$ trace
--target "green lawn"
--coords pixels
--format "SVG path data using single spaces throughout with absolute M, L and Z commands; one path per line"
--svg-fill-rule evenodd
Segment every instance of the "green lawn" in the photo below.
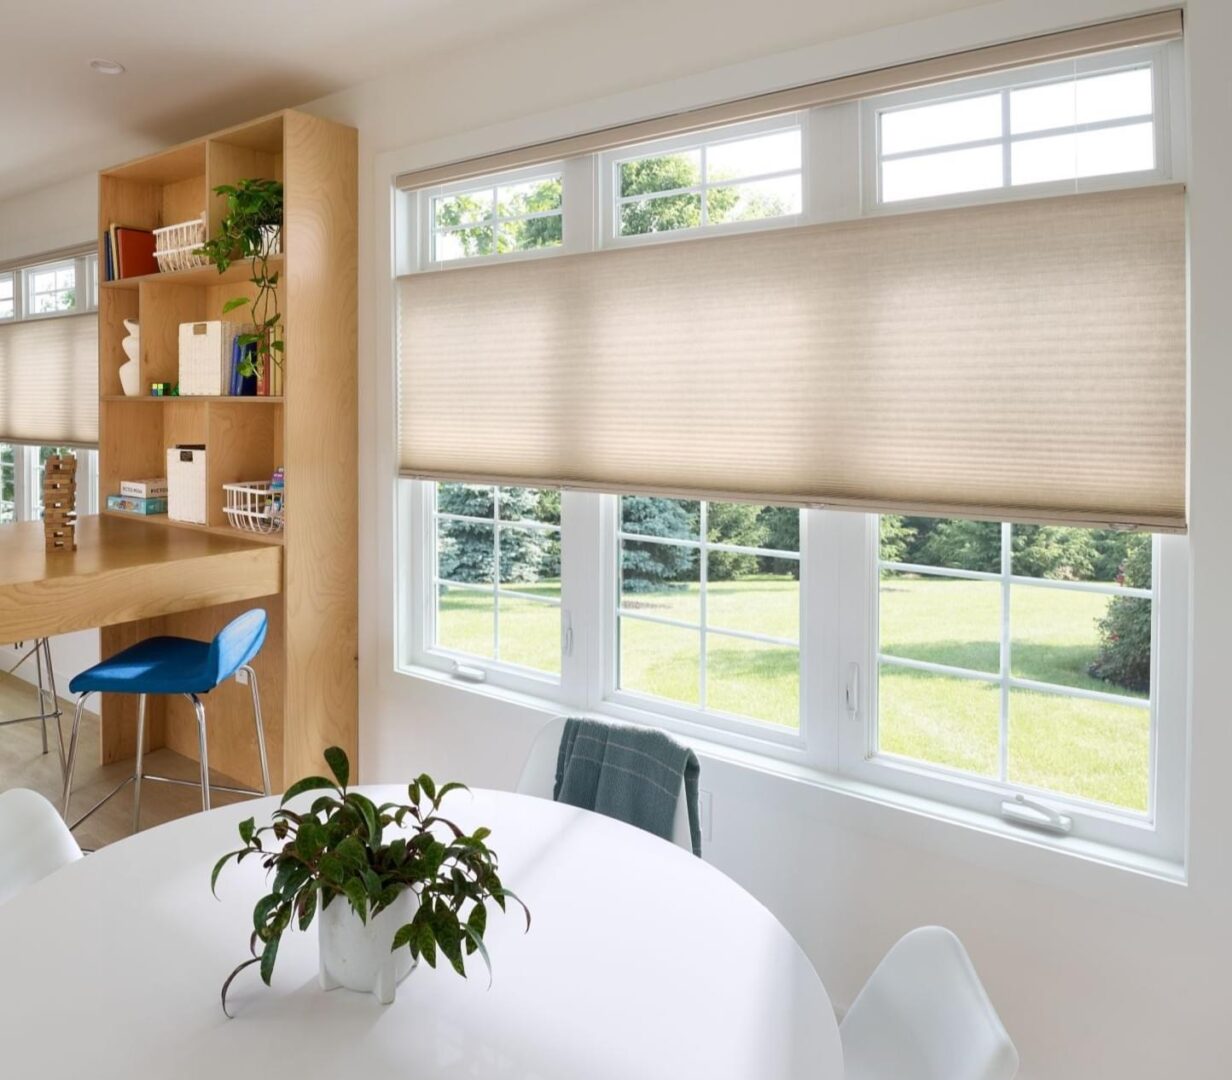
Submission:
M 1012 780 L 1134 809 L 1146 809 L 1148 782 L 1149 712 L 1145 709 L 1015 689 L 1009 700 L 1008 776 Z M 984 775 L 999 774 L 999 689 L 996 685 L 883 665 L 880 681 L 880 745 L 887 751 Z M 997 583 L 890 577 L 883 584 L 880 616 L 883 653 L 995 673 L 999 666 L 1000 587 Z M 1025 679 L 1136 696 L 1086 674 L 1098 648 L 1095 623 L 1108 603 L 1106 596 L 1015 585 L 1012 594 L 1012 673 Z M 710 708 L 794 728 L 798 725 L 798 649 L 749 641 L 713 632 L 707 635 L 706 705 Z M 699 703 L 700 633 L 635 619 L 622 619 L 620 642 L 621 686 L 694 706 Z M 707 626 L 798 639 L 798 586 L 790 577 L 762 576 L 707 586 Z M 502 660 L 559 673 L 559 609 L 553 605 L 503 598 L 499 652 Z M 446 647 L 488 658 L 494 655 L 494 622 L 491 596 L 452 589 L 441 597 L 437 640 Z M 692 623 L 700 619 L 699 588 L 695 585 L 668 591 L 626 594 L 622 603 L 629 610 Z M 517 587 L 532 595 L 559 597 L 557 581 Z

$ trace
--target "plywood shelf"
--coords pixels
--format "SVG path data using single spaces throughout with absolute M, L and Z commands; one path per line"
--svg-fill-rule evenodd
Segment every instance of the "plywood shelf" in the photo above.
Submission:
M 99 283 L 100 486 L 105 499 L 123 480 L 165 476 L 166 450 L 178 444 L 206 445 L 206 525 L 176 522 L 161 514 L 140 518 L 157 529 L 193 531 L 254 541 L 282 549 L 283 592 L 259 602 L 269 615 L 269 633 L 257 661 L 273 785 L 319 770 L 323 748 L 338 744 L 358 759 L 357 582 L 357 139 L 354 129 L 292 110 L 284 110 L 99 173 L 99 236 L 113 224 L 152 229 L 203 216 L 211 236 L 226 208 L 215 187 L 248 178 L 276 179 L 284 184 L 283 254 L 270 258 L 270 269 L 279 273 L 278 301 L 285 320 L 287 382 L 280 397 L 149 396 L 151 383 L 178 381 L 178 326 L 220 318 L 243 322 L 244 310 L 223 314 L 227 300 L 255 295 L 249 261 L 240 259 L 221 275 L 211 266 Z M 248 702 L 230 684 L 212 693 L 210 764 L 252 786 L 259 780 Z M 226 523 L 223 484 L 268 478 L 279 465 L 286 469 L 289 529 L 269 535 L 238 531 Z M 157 633 L 208 639 L 250 603 L 175 614 L 103 630 L 103 655 Z M 170 701 L 155 726 L 163 745 L 195 757 L 196 722 L 187 704 Z M 119 379 L 125 319 L 140 323 L 139 396 L 123 396 Z M 103 701 L 104 746 L 131 746 L 132 710 L 120 696 Z M 138 516 L 104 509 L 108 518 Z
M 240 404 L 267 405 L 282 404 L 286 398 L 280 395 L 272 396 L 247 396 L 225 395 L 220 396 L 200 395 L 138 395 L 134 396 L 110 394 L 102 396 L 100 400 L 107 403 L 113 402 L 163 404 L 171 402 Z
M 100 288 L 106 290 L 137 290 L 142 284 L 153 285 L 203 286 L 248 282 L 253 275 L 248 259 L 231 264 L 227 271 L 221 273 L 212 265 L 190 269 L 129 277 L 100 283 Z M 268 260 L 271 271 L 281 272 L 285 264 L 284 255 L 271 255 Z

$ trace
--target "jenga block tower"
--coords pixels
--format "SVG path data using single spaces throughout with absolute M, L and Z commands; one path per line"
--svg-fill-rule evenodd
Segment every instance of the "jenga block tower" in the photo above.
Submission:
M 46 552 L 76 551 L 75 534 L 76 456 L 71 455 L 51 455 L 44 464 L 43 495 L 43 512 Z

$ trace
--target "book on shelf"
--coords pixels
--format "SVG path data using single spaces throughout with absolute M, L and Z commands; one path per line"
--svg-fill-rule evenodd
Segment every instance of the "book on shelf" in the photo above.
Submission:
M 104 272 L 106 280 L 111 281 L 158 272 L 158 264 L 155 255 L 155 237 L 151 230 L 121 225 L 112 223 L 104 237 Z
M 120 495 L 144 499 L 165 497 L 167 493 L 167 482 L 166 477 L 140 480 L 122 480 L 120 484 Z
M 107 506 L 109 510 L 118 511 L 143 516 L 167 513 L 168 503 L 166 495 L 159 497 L 143 498 L 119 494 L 112 494 L 107 496 Z

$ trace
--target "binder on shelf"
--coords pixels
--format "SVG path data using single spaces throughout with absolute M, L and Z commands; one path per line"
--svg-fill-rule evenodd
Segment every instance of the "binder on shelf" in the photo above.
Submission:
M 158 264 L 155 255 L 155 239 L 153 231 L 126 226 L 115 226 L 113 230 L 115 237 L 116 258 L 115 267 L 119 279 L 150 274 L 158 272 Z

